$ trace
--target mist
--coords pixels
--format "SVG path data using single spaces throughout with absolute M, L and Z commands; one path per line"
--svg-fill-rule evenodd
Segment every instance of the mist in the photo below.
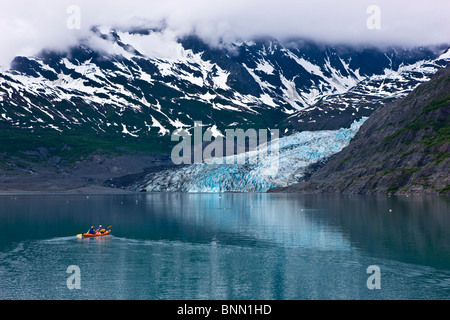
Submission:
M 90 27 L 97 25 L 125 29 L 131 27 L 155 27 L 164 26 L 174 37 L 194 33 L 212 45 L 216 45 L 241 40 L 249 40 L 261 36 L 270 36 L 280 40 L 292 38 L 305 38 L 321 42 L 332 43 L 358 44 L 415 46 L 437 44 L 450 42 L 450 23 L 448 17 L 450 10 L 450 1 L 446 0 L 414 1 L 400 0 L 393 1 L 337 0 L 247 0 L 243 1 L 229 0 L 116 0 L 104 1 L 70 0 L 32 2 L 28 0 L 7 1 L 1 4 L 0 17 L 0 66 L 7 68 L 14 57 L 20 55 L 28 56 L 36 54 L 43 49 L 63 50 L 83 39 L 90 38 Z M 73 18 L 73 12 L 67 12 L 72 5 L 79 9 L 79 28 L 68 28 L 68 21 Z

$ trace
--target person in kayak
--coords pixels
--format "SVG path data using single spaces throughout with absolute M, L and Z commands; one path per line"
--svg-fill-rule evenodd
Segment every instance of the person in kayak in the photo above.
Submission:
M 106 229 L 103 228 L 102 225 L 99 225 L 98 229 L 97 227 L 97 233 L 101 234 L 105 233 Z
M 94 226 L 91 226 L 91 227 L 87 233 L 93 235 L 95 234 Z

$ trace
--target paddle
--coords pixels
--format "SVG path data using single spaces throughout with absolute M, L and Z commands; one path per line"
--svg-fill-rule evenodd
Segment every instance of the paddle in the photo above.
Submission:
M 84 235 L 82 234 L 77 234 L 77 237 L 80 238 Z M 112 227 L 112 225 L 111 225 L 106 228 L 107 229 L 113 228 Z

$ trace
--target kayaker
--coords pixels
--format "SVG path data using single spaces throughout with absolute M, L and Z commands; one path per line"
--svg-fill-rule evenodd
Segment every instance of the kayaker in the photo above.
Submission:
M 103 234 L 106 230 L 101 226 L 103 225 L 99 225 L 99 227 L 97 229 L 97 233 Z
M 94 226 L 91 226 L 91 227 L 87 233 L 93 235 L 95 234 Z

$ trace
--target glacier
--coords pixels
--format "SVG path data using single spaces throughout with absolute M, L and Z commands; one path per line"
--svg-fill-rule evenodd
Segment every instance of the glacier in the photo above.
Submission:
M 356 134 L 361 126 L 368 118 L 364 117 L 355 122 L 348 128 L 342 128 L 338 130 L 305 131 L 282 137 L 261 145 L 255 150 L 232 156 L 235 161 L 229 161 L 230 156 L 219 159 L 207 160 L 200 164 L 194 164 L 149 174 L 144 179 L 142 183 L 134 187 L 147 192 L 181 192 L 204 193 L 241 192 L 265 192 L 271 188 L 286 186 L 303 181 L 309 166 L 324 160 L 346 147 Z

